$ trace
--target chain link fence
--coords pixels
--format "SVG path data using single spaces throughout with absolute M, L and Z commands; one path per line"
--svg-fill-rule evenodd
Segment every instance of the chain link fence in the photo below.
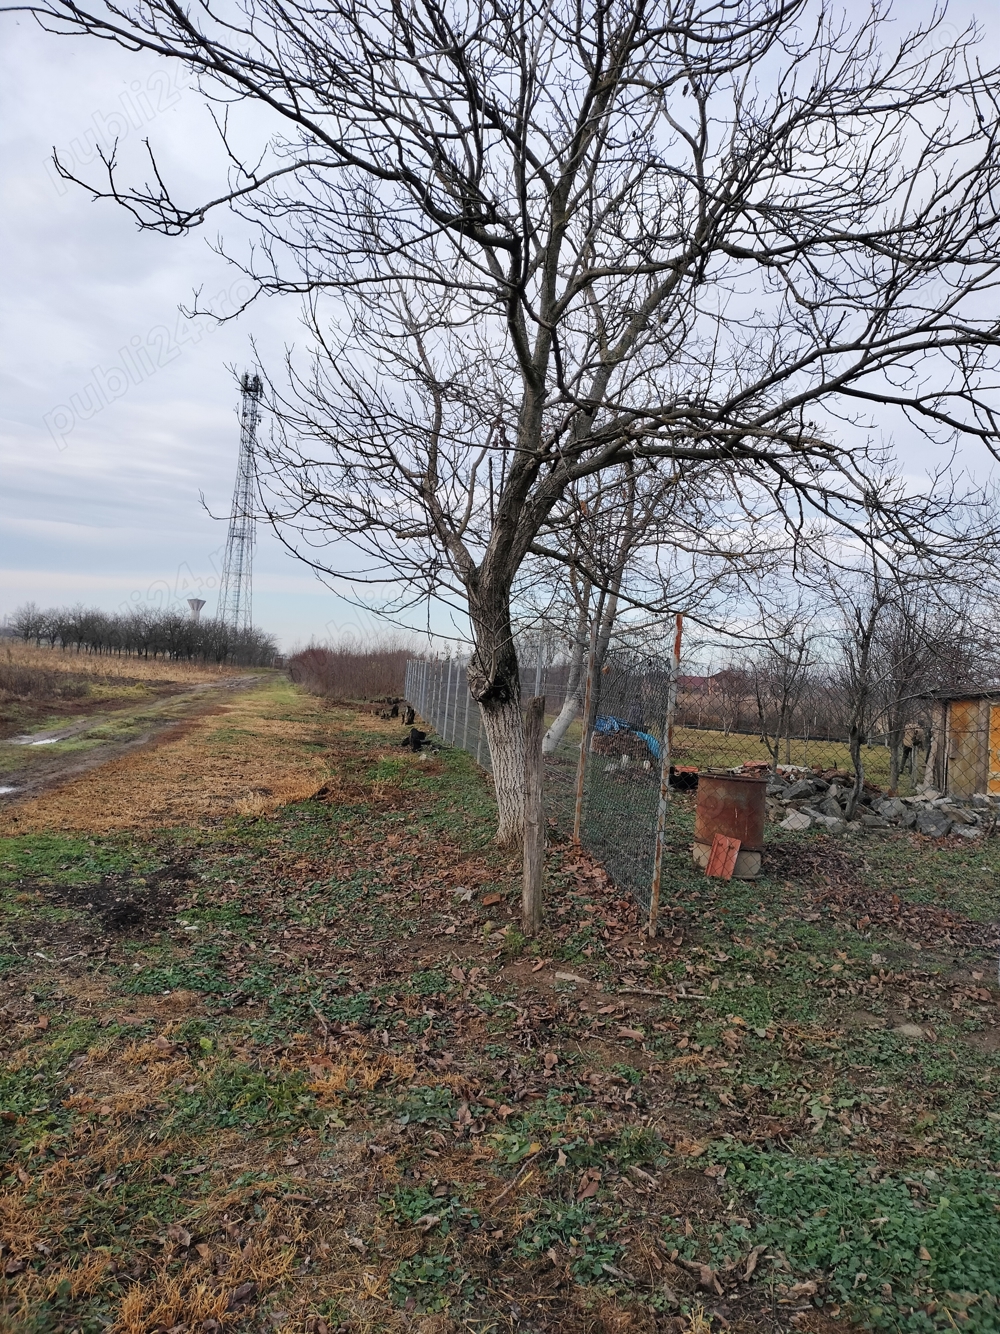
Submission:
M 813 822 L 841 825 L 855 774 L 841 719 L 823 715 L 822 699 L 792 710 L 761 697 L 748 674 L 729 669 L 713 674 L 686 673 L 670 658 L 612 648 L 599 671 L 584 671 L 575 688 L 568 665 L 539 662 L 522 668 L 522 700 L 542 694 L 546 702 L 545 804 L 550 832 L 563 839 L 574 835 L 647 910 L 658 880 L 658 843 L 678 850 L 691 844 L 691 807 L 700 772 L 769 774 L 769 818 L 779 822 L 797 805 L 805 805 Z M 975 793 L 1000 793 L 1000 693 L 969 698 L 919 701 L 912 721 L 897 739 L 895 767 L 887 737 L 876 737 L 862 747 L 868 822 L 882 820 L 876 808 L 893 781 L 900 797 L 914 801 L 913 810 L 884 817 L 891 823 L 913 824 L 919 803 L 940 797 L 956 822 L 954 806 Z M 445 742 L 466 749 L 484 769 L 490 770 L 489 749 L 479 707 L 469 694 L 464 661 L 409 661 L 406 677 L 406 699 Z
M 660 661 L 614 655 L 600 672 L 592 673 L 588 692 L 586 675 L 574 690 L 566 664 L 522 668 L 522 700 L 540 693 L 546 699 L 546 726 L 544 791 L 547 822 L 553 835 L 564 838 L 575 835 L 606 867 L 613 880 L 648 909 L 654 870 L 664 739 L 671 686 L 671 669 Z M 466 749 L 486 771 L 490 769 L 489 747 L 479 708 L 469 693 L 464 661 L 410 661 L 407 671 L 405 692 L 407 700 L 446 743 Z

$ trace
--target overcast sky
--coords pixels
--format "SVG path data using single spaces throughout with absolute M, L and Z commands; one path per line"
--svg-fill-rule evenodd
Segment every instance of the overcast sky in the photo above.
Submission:
M 204 104 L 180 68 L 94 40 L 46 35 L 27 16 L 0 18 L 0 156 L 5 202 L 0 218 L 3 283 L 0 365 L 0 620 L 29 598 L 45 606 L 83 602 L 109 608 L 203 596 L 213 612 L 226 523 L 213 520 L 199 504 L 200 490 L 214 513 L 228 513 L 237 457 L 239 392 L 233 372 L 251 364 L 251 339 L 276 369 L 285 344 L 303 342 L 294 299 L 256 305 L 235 323 L 193 330 L 177 313 L 197 287 L 215 310 L 239 294 L 239 274 L 211 251 L 215 225 L 180 239 L 139 232 L 127 212 L 58 179 L 50 163 L 53 145 L 67 165 L 85 175 L 95 173 L 94 143 L 118 141 L 125 179 L 144 179 L 142 140 L 148 135 L 176 195 L 191 202 L 215 193 L 225 170 Z M 262 530 L 255 562 L 255 621 L 278 635 L 284 647 L 376 629 L 374 621 L 331 593 Z M 896 440 L 907 475 L 918 476 L 932 459 L 923 442 L 910 432 Z M 966 2 L 952 11 L 954 21 L 973 10 Z M 965 459 L 982 474 L 984 459 Z M 232 222 L 219 215 L 232 238 Z
M 239 275 L 211 251 L 212 230 L 175 240 L 140 232 L 125 211 L 60 181 L 49 164 L 53 146 L 82 172 L 94 172 L 93 142 L 118 137 L 126 167 L 148 133 L 173 181 L 191 188 L 220 177 L 206 112 L 196 92 L 176 82 L 184 72 L 98 41 L 45 35 L 26 17 L 3 16 L 0 46 L 0 147 L 5 206 L 0 215 L 3 285 L 0 360 L 0 620 L 27 599 L 49 606 L 82 602 L 112 609 L 128 603 L 203 596 L 213 611 L 225 528 L 201 509 L 199 490 L 215 514 L 228 512 L 237 461 L 239 392 L 230 368 L 249 366 L 251 336 L 277 361 L 284 343 L 302 340 L 294 301 L 271 301 L 229 325 L 192 332 L 177 312 L 198 287 L 217 304 L 232 295 Z M 286 648 L 372 623 L 325 588 L 262 531 L 255 560 L 255 621 L 278 635 Z

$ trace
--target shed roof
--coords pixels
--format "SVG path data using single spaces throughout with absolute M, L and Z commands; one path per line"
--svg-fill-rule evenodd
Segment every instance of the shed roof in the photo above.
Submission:
M 935 700 L 943 702 L 951 702 L 959 700 L 978 700 L 987 699 L 1000 701 L 1000 685 L 991 688 L 959 690 L 946 690 L 927 692 L 915 698 L 927 700 Z

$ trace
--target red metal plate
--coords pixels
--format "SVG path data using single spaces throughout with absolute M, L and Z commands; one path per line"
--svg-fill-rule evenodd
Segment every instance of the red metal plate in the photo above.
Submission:
M 706 875 L 713 878 L 720 878 L 728 881 L 732 878 L 741 844 L 740 840 L 721 834 L 716 834 L 713 840 L 712 846 L 706 869 Z

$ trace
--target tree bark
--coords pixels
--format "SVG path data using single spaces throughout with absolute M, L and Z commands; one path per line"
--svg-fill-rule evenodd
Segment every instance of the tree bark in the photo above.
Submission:
M 582 708 L 584 685 L 584 663 L 587 651 L 589 608 L 585 603 L 580 610 L 575 634 L 566 694 L 563 704 L 557 716 L 543 738 L 543 754 L 553 754 L 568 729 Z
M 470 598 L 475 649 L 468 665 L 469 691 L 480 706 L 489 749 L 498 809 L 497 843 L 502 847 L 520 847 L 524 830 L 524 728 L 520 700 L 520 677 L 509 612 L 509 589 Z
M 890 754 L 889 777 L 887 795 L 892 796 L 897 796 L 902 766 L 903 743 L 902 738 L 902 728 L 895 728 L 890 731 L 888 738 Z
M 846 813 L 848 821 L 853 818 L 863 791 L 865 779 L 864 761 L 862 755 L 862 746 L 864 738 L 862 731 L 855 723 L 851 727 L 849 737 L 849 750 L 855 773 L 854 784 L 848 798 L 848 803 Z

